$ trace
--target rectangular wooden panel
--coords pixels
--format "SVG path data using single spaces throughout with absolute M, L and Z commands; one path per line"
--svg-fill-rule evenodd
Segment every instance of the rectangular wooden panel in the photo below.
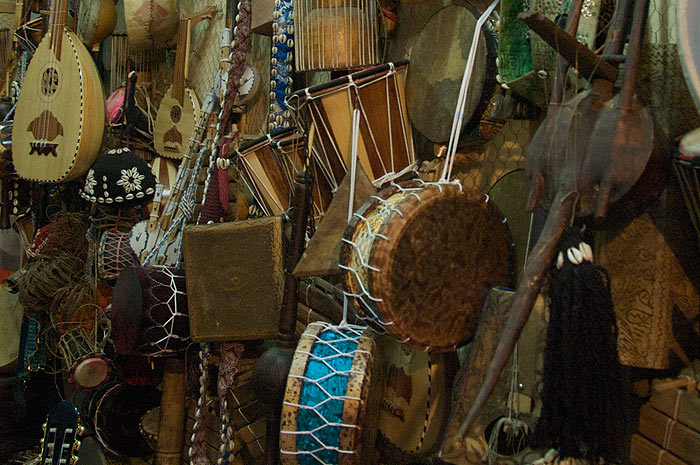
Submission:
M 700 431 L 700 398 L 692 396 L 685 391 L 680 389 L 660 392 L 656 392 L 652 395 L 649 403 L 651 406 L 692 429 L 696 431 Z
M 643 435 L 651 440 L 662 448 L 667 450 L 681 459 L 692 465 L 700 465 L 700 433 L 696 432 L 660 412 L 647 404 L 641 408 L 640 415 L 639 432 Z
M 282 221 L 280 217 L 268 217 L 259 219 L 210 225 L 194 225 L 185 227 L 183 235 L 183 250 L 186 276 L 188 284 L 188 301 L 191 338 L 196 341 L 227 341 L 274 338 L 277 334 L 284 283 Z
M 645 438 L 636 434 L 632 436 L 630 455 L 630 461 L 631 465 L 687 465 L 684 461 L 662 449 L 662 448 Z

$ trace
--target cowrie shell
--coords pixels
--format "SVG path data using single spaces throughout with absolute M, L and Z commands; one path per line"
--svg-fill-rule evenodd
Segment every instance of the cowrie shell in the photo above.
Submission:
M 216 162 L 217 163 L 217 167 L 222 170 L 227 170 L 230 166 L 230 160 L 225 158 L 218 158 Z
M 593 252 L 591 246 L 584 242 L 579 243 L 579 249 L 581 252 L 585 260 L 592 262 L 593 262 Z
M 582 263 L 583 261 L 583 256 L 580 251 L 576 248 L 572 247 L 567 250 L 567 257 L 572 264 L 578 265 Z
M 564 261 L 563 253 L 560 251 L 557 258 L 556 265 L 557 269 L 559 270 L 563 267 Z

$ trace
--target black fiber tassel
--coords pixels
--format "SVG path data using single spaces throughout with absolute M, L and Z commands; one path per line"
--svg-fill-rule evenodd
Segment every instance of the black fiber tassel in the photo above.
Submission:
M 615 460 L 620 453 L 616 450 L 621 429 L 623 402 L 622 376 L 617 349 L 617 327 L 607 272 L 587 259 L 576 265 L 569 260 L 567 252 L 573 247 L 580 251 L 583 237 L 577 229 L 569 228 L 560 242 L 562 256 L 558 260 L 560 270 L 556 271 L 550 289 L 550 315 L 544 359 L 542 398 L 543 408 L 534 435 L 536 446 L 559 449 L 559 457 L 586 459 L 593 462 Z M 576 254 L 574 261 L 580 261 L 581 254 Z

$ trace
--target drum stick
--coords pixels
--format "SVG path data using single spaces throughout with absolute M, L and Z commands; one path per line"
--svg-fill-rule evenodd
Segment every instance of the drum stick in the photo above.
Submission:
M 181 461 L 181 456 L 185 422 L 185 397 L 186 377 L 184 360 L 178 359 L 168 359 L 165 366 L 161 404 L 159 429 L 155 465 L 179 465 Z

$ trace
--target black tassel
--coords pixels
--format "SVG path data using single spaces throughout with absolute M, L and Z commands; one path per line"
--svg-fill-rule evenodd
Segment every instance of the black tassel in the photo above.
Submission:
M 577 229 L 569 228 L 562 239 L 556 273 L 550 289 L 550 315 L 544 361 L 542 401 L 544 406 L 534 434 L 537 447 L 558 448 L 560 457 L 580 458 L 596 462 L 601 459 L 611 461 L 617 457 L 616 441 L 619 436 L 623 405 L 622 375 L 617 350 L 617 328 L 607 272 L 582 256 L 591 259 L 590 247 L 579 245 L 585 241 Z

